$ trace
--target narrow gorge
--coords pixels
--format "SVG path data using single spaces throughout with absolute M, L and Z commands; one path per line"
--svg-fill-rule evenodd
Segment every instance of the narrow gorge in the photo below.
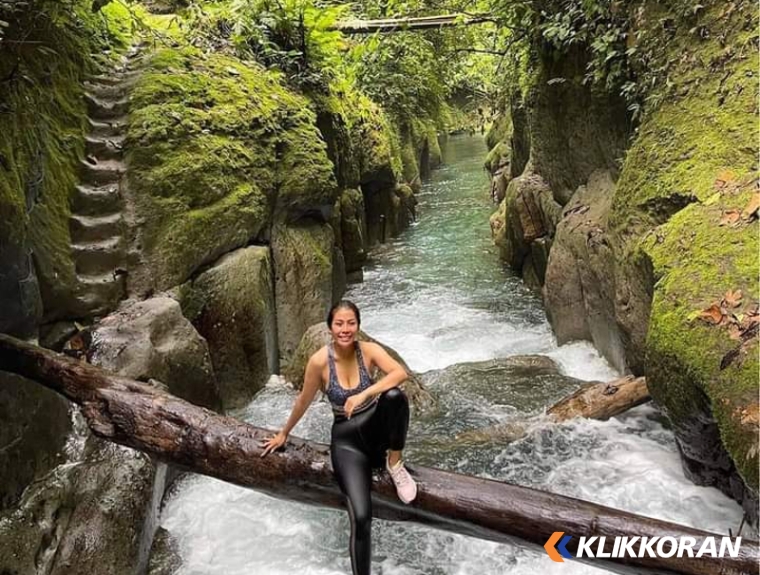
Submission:
M 325 316 L 331 305 L 346 296 L 362 308 L 362 329 L 403 362 L 412 376 L 404 386 L 414 408 L 407 456 L 411 463 L 533 488 L 711 532 L 757 539 L 759 414 L 758 401 L 758 12 L 749 2 L 662 5 L 644 0 L 541 0 L 518 4 L 483 0 L 453 10 L 424 0 L 400 5 L 363 1 L 350 7 L 308 0 L 148 1 L 35 0 L 0 4 L 0 332 L 255 425 L 276 429 L 287 419 L 309 355 L 326 341 Z M 92 434 L 85 411 L 0 362 L 0 574 L 5 575 L 211 575 L 349 572 L 346 513 L 278 499 L 190 472 Z M 375 521 L 374 565 L 385 574 L 613 572 L 585 563 L 557 565 L 539 548 L 474 539 L 416 524 Z M 627 375 L 644 377 L 652 400 L 611 417 L 551 421 L 544 410 L 592 382 L 613 382 Z M 340 33 L 341 21 L 424 16 L 455 11 L 488 15 L 483 21 L 430 30 L 394 29 L 369 35 Z M 295 431 L 300 438 L 329 443 L 330 408 L 318 400 Z

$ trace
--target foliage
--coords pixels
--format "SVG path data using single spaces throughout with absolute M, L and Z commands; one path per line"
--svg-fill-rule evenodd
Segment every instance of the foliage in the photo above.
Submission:
M 268 67 L 281 70 L 292 84 L 304 90 L 324 92 L 331 81 L 335 79 L 344 48 L 342 36 L 339 32 L 330 29 L 347 11 L 346 6 L 332 6 L 309 0 L 234 0 L 230 2 L 209 6 L 205 3 L 193 2 L 186 11 L 191 36 L 196 44 L 213 50 L 228 47 L 239 57 L 260 62 Z
M 630 73 L 626 56 L 635 49 L 625 50 L 629 24 L 626 11 L 620 0 L 560 0 L 549 8 L 541 9 L 538 30 L 544 39 L 559 50 L 566 51 L 576 46 L 580 46 L 588 50 L 589 58 L 584 82 L 603 86 L 608 90 L 619 89 L 629 77 Z

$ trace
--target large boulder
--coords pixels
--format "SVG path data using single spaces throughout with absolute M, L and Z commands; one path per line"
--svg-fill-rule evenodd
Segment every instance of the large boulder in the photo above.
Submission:
M 127 150 L 129 186 L 138 233 L 131 243 L 132 260 L 128 280 L 129 293 L 143 294 L 167 289 L 185 282 L 193 273 L 231 250 L 248 245 L 253 240 L 266 241 L 273 219 L 289 221 L 307 217 L 325 221 L 338 195 L 332 167 L 307 99 L 285 88 L 277 74 L 228 55 L 209 54 L 185 45 L 157 50 L 148 60 L 131 96 Z
M 100 322 L 92 332 L 91 362 L 124 376 L 141 381 L 157 380 L 166 385 L 171 393 L 195 404 L 212 409 L 218 409 L 220 405 L 212 364 L 207 344 L 183 314 L 178 301 L 165 296 L 158 296 L 148 300 L 126 305 Z
M 280 362 L 281 367 L 287 366 L 308 327 L 325 318 L 333 300 L 333 256 L 334 236 L 332 228 L 328 224 L 304 222 L 302 226 L 277 224 L 272 233 L 272 251 L 275 273 L 275 297 L 277 312 L 277 331 L 279 340 Z
M 294 354 L 292 359 L 284 373 L 285 379 L 299 389 L 303 386 L 303 380 L 306 366 L 310 357 L 322 347 L 330 343 L 332 337 L 326 323 L 322 321 L 309 327 L 303 336 Z M 409 377 L 401 386 L 407 395 L 412 406 L 420 411 L 434 407 L 435 403 L 434 399 L 426 389 L 418 375 L 412 371 L 398 353 L 388 346 L 379 342 L 361 330 L 356 338 L 360 341 L 368 341 L 380 344 L 389 354 L 405 368 Z M 374 378 L 382 377 L 382 372 L 378 370 L 378 373 L 373 374 Z
M 179 293 L 183 312 L 206 340 L 210 353 L 220 397 L 225 410 L 246 405 L 257 391 L 264 386 L 270 375 L 279 371 L 277 329 L 274 298 L 274 285 L 270 253 L 267 247 L 252 246 L 234 251 L 222 257 L 214 265 L 180 288 Z
M 80 446 L 67 464 L 58 466 L 42 479 L 29 486 L 17 508 L 0 514 L 0 568 L 6 573 L 25 575 L 137 575 L 145 568 L 164 484 L 165 466 L 155 466 L 147 455 L 89 437 L 76 435 L 76 443 Z
M 0 521 L 0 567 L 20 575 L 136 575 L 144 572 L 157 523 L 160 504 L 169 475 L 166 465 L 155 462 L 147 455 L 94 438 L 77 413 L 75 433 L 67 442 L 65 463 L 56 467 L 26 490 L 17 508 L 7 512 Z M 103 320 L 92 330 L 87 355 L 91 363 L 119 375 L 164 386 L 172 393 L 200 405 L 213 408 L 218 406 L 209 354 L 205 342 L 182 315 L 179 304 L 169 297 L 157 297 L 149 300 L 128 305 Z
M 511 180 L 507 188 L 505 198 L 491 218 L 492 237 L 499 250 L 501 258 L 517 271 L 522 271 L 525 260 L 531 254 L 531 243 L 543 237 L 552 237 L 560 217 L 561 207 L 554 199 L 548 184 L 538 175 L 532 172 L 530 165 L 523 175 Z
M 0 510 L 9 508 L 17 502 L 26 487 L 65 459 L 63 450 L 72 425 L 68 402 L 59 395 L 33 382 L 5 372 L 0 371 L 0 424 Z
M 627 367 L 622 338 L 615 317 L 615 297 L 616 289 L 615 258 L 608 229 L 608 220 L 615 184 L 608 172 L 599 170 L 591 175 L 586 185 L 579 187 L 563 211 L 563 219 L 558 223 L 547 265 L 544 294 L 548 315 L 559 344 L 578 339 L 591 340 L 616 369 L 625 372 Z

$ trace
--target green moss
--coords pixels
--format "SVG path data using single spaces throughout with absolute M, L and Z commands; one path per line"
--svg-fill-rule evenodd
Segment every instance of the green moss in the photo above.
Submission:
M 502 112 L 493 122 L 486 135 L 486 144 L 490 151 L 492 150 L 501 143 L 508 143 L 512 135 L 513 127 L 510 114 L 506 112 Z
M 646 346 L 647 350 L 649 384 L 658 400 L 668 406 L 669 413 L 677 425 L 682 420 L 688 420 L 698 410 L 701 400 L 693 388 L 701 390 L 709 400 L 720 429 L 723 441 L 741 473 L 754 490 L 758 489 L 756 423 L 743 423 L 739 413 L 757 403 L 758 346 L 756 339 L 743 361 L 736 361 L 724 370 L 719 369 L 724 356 L 740 343 L 731 339 L 726 328 L 706 324 L 696 317 L 698 312 L 719 301 L 728 290 L 743 290 L 745 304 L 736 311 L 739 316 L 757 301 L 758 252 L 760 248 L 756 223 L 738 227 L 718 226 L 725 209 L 743 209 L 755 191 L 749 190 L 708 206 L 692 205 L 677 214 L 644 241 L 642 247 L 651 258 L 658 281 L 655 292 Z
M 331 165 L 307 101 L 283 87 L 279 75 L 221 54 L 207 55 L 189 46 L 157 50 L 133 91 L 129 133 L 130 186 L 143 223 L 142 249 L 146 252 L 155 288 L 163 289 L 182 282 L 200 266 L 226 251 L 246 244 L 271 223 L 272 213 L 286 214 L 334 203 L 336 191 Z
M 758 492 L 757 421 L 742 415 L 746 410 L 757 410 L 758 349 L 756 340 L 743 359 L 721 370 L 722 359 L 740 343 L 731 339 L 726 328 L 706 324 L 695 317 L 700 311 L 719 301 L 727 291 L 741 289 L 745 295 L 740 314 L 757 301 L 758 245 L 757 224 L 721 225 L 723 214 L 730 209 L 743 210 L 753 193 L 752 180 L 757 168 L 757 143 L 756 122 L 758 91 L 755 77 L 759 62 L 756 50 L 757 18 L 748 6 L 731 13 L 713 4 L 701 18 L 709 40 L 695 40 L 692 31 L 684 31 L 669 40 L 665 60 L 678 63 L 669 69 L 669 83 L 658 87 L 649 95 L 652 104 L 625 161 L 613 201 L 610 222 L 620 242 L 618 258 L 650 258 L 656 279 L 646 343 L 647 379 L 654 398 L 666 408 L 678 430 L 708 406 L 717 420 L 723 442 L 746 483 Z M 641 16 L 653 27 L 646 33 L 661 34 L 662 13 Z
M 0 115 L 0 213 L 0 242 L 25 246 L 34 253 L 37 273 L 41 286 L 46 315 L 63 314 L 75 280 L 75 273 L 70 251 L 69 218 L 69 195 L 78 180 L 79 160 L 84 154 L 84 138 L 87 124 L 82 82 L 87 74 L 95 71 L 96 65 L 90 54 L 121 47 L 118 33 L 121 17 L 116 14 L 92 14 L 89 2 L 79 2 L 73 6 L 43 5 L 45 17 L 21 11 L 0 48 L 0 76 L 11 79 L 0 84 L 0 99 L 3 109 Z M 13 34 L 25 34 L 22 43 Z
M 397 133 L 387 115 L 365 95 L 352 86 L 333 86 L 328 97 L 314 97 L 318 108 L 339 117 L 346 126 L 349 134 L 349 144 L 352 150 L 351 157 L 356 163 L 355 170 L 358 174 L 359 181 L 363 183 L 375 182 L 393 183 L 400 177 L 402 164 Z
M 508 161 L 511 154 L 511 148 L 509 144 L 505 142 L 499 142 L 491 149 L 486 158 L 484 165 L 487 171 L 493 172 L 503 163 L 505 159 Z

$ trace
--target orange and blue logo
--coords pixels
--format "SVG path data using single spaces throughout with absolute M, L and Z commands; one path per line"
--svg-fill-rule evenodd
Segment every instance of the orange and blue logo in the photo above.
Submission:
M 550 558 L 556 562 L 564 562 L 563 557 L 568 559 L 574 556 L 567 550 L 566 546 L 572 539 L 571 535 L 564 536 L 563 538 L 564 532 L 554 532 L 547 542 L 544 546 Z

